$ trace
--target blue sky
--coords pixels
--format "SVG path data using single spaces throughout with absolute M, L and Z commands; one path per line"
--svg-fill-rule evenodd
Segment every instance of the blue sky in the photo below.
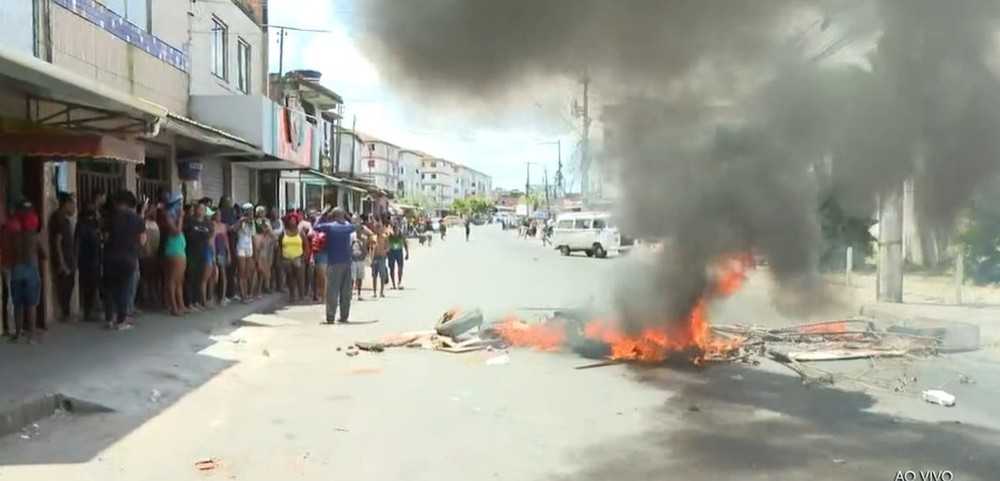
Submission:
M 572 82 L 554 80 L 552 84 L 528 95 L 520 96 L 519 104 L 504 105 L 505 112 L 484 116 L 482 109 L 473 114 L 453 111 L 449 106 L 429 105 L 421 99 L 409 97 L 400 89 L 386 81 L 355 40 L 362 32 L 366 21 L 350 0 L 271 0 L 269 7 L 269 24 L 326 30 L 330 33 L 289 32 L 285 42 L 285 70 L 304 68 L 319 70 L 323 73 L 322 83 L 345 98 L 345 126 L 349 127 L 356 117 L 358 130 L 404 146 L 463 163 L 493 176 L 494 186 L 524 189 L 526 161 L 535 162 L 541 166 L 532 166 L 532 183 L 540 182 L 542 168 L 548 168 L 550 182 L 554 177 L 557 162 L 555 146 L 540 143 L 562 140 L 564 172 L 569 183 L 578 178 L 572 157 L 576 149 L 578 137 L 568 113 L 575 86 Z M 272 71 L 277 71 L 277 37 L 272 33 L 270 58 Z

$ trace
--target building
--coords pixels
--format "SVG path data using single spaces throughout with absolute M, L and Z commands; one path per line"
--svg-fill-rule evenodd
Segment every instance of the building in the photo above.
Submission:
M 421 186 L 421 171 L 423 159 L 430 156 L 420 151 L 407 149 L 403 149 L 399 151 L 399 160 L 398 164 L 399 174 L 397 193 L 397 198 L 414 197 L 418 197 L 423 194 Z
M 189 2 L 191 67 L 189 88 L 193 120 L 207 124 L 218 124 L 218 115 L 205 115 L 205 104 L 217 105 L 238 99 L 260 99 L 266 94 L 268 85 L 266 39 L 262 3 L 245 1 Z M 183 185 L 184 192 L 191 198 L 209 197 L 217 200 L 225 195 L 238 204 L 256 201 L 257 170 L 250 167 L 263 156 L 260 145 L 231 133 L 234 141 L 250 145 L 251 149 L 229 148 L 218 146 L 208 149 L 184 145 L 179 147 L 178 161 L 185 167 L 197 166 L 198 177 L 188 176 Z
M 421 190 L 432 206 L 447 209 L 456 197 L 456 185 L 454 180 L 456 169 L 454 162 L 439 158 L 430 157 L 422 159 L 420 174 Z
M 399 189 L 400 176 L 399 165 L 399 157 L 400 147 L 390 142 L 360 133 L 364 146 L 362 150 L 363 169 L 361 177 L 366 179 L 378 189 L 392 195 L 396 194 Z

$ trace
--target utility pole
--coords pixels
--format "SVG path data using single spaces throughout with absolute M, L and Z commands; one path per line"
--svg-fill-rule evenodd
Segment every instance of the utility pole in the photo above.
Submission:
M 902 184 L 880 198 L 879 233 L 878 246 L 877 299 L 881 302 L 902 302 L 903 286 L 903 252 L 902 245 L 903 223 L 903 207 Z
M 581 162 L 580 160 L 581 174 L 581 196 L 586 201 L 589 195 L 589 173 L 590 163 L 589 140 L 589 131 L 591 120 L 589 113 L 589 85 L 590 81 L 589 77 L 585 75 L 582 81 L 583 85 L 583 102 L 580 114 L 582 121 Z
M 557 142 L 557 160 L 556 185 L 556 191 L 555 193 L 557 197 L 561 195 L 564 192 L 563 187 L 562 162 L 561 161 L 561 138 Z
M 530 163 L 526 161 L 526 175 L 525 190 L 526 204 L 527 202 L 527 198 L 530 193 Z
M 279 63 L 278 78 L 280 79 L 284 73 L 283 69 L 284 47 L 284 41 L 286 34 L 285 27 L 279 27 L 278 33 L 279 37 Z
M 547 175 L 547 167 L 543 166 L 544 185 L 545 191 L 546 211 L 546 215 L 551 215 L 550 194 L 549 189 L 549 185 Z

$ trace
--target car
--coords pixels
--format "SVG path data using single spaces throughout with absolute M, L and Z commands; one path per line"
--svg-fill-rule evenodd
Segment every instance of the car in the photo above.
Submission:
M 451 227 L 464 224 L 464 220 L 461 217 L 453 215 L 449 215 L 444 218 L 443 221 L 445 225 Z
M 553 246 L 565 256 L 581 251 L 589 257 L 605 258 L 610 253 L 620 254 L 623 250 L 621 235 L 611 220 L 611 214 L 604 212 L 574 212 L 560 215 L 556 219 L 552 238 Z

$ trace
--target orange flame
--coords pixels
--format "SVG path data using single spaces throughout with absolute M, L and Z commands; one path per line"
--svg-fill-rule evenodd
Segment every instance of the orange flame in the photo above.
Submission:
M 636 335 L 626 334 L 616 323 L 605 320 L 592 320 L 585 325 L 583 334 L 587 338 L 603 342 L 610 347 L 610 359 L 646 362 L 657 362 L 665 360 L 670 354 L 688 351 L 693 355 L 692 362 L 699 364 L 704 360 L 722 355 L 739 347 L 740 340 L 724 340 L 715 338 L 712 334 L 707 311 L 707 300 L 728 296 L 738 291 L 746 279 L 746 270 L 752 263 L 748 262 L 748 256 L 731 256 L 718 264 L 713 285 L 697 301 L 683 323 L 667 323 L 663 326 L 646 328 Z M 545 350 L 557 350 L 566 342 L 565 326 L 561 323 L 552 323 L 529 325 L 511 315 L 496 327 L 504 339 L 512 345 L 530 347 Z
M 564 326 L 560 323 L 528 324 L 520 320 L 515 316 L 510 315 L 495 326 L 500 335 L 510 344 L 514 346 L 529 347 L 546 351 L 557 351 L 564 345 L 566 336 Z

